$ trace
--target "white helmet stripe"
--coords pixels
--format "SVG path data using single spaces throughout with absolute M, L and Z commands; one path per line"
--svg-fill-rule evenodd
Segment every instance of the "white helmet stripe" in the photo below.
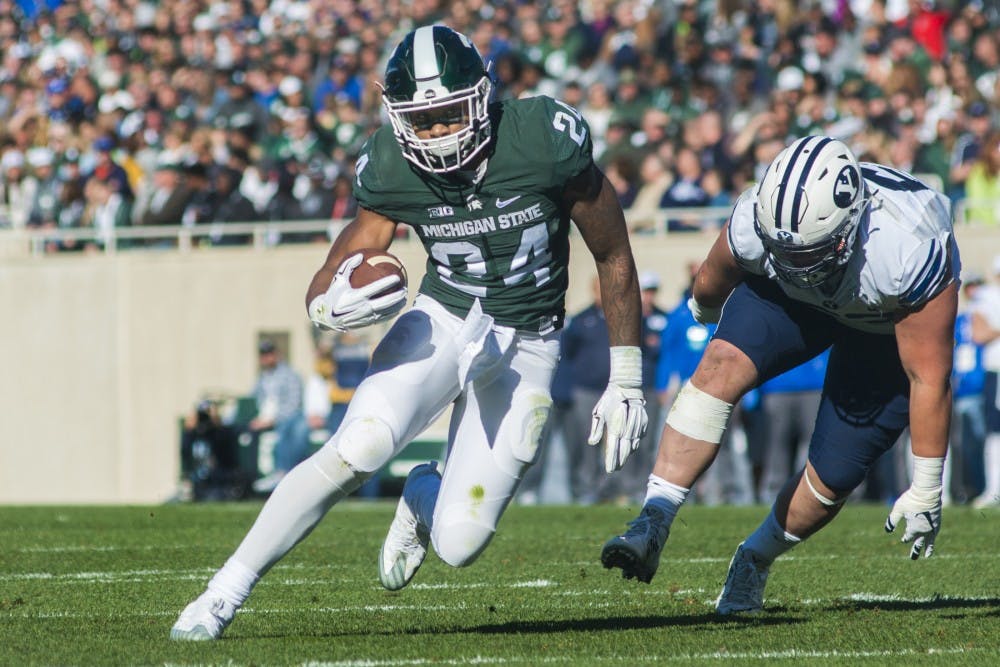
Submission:
M 786 191 L 792 179 L 792 172 L 798 164 L 798 158 L 802 151 L 811 142 L 803 141 L 790 152 L 790 148 L 784 151 L 785 155 L 781 166 L 783 173 L 777 178 L 778 188 L 774 218 L 775 228 L 778 229 L 786 228 L 791 229 L 791 224 L 785 225 L 783 220 L 784 210 L 784 203 L 786 199 Z
M 417 90 L 440 87 L 443 85 L 440 78 L 441 74 L 437 59 L 434 38 L 434 26 L 425 26 L 417 29 L 414 33 L 414 74 Z
M 800 142 L 793 153 L 788 158 L 784 166 L 785 172 L 779 181 L 780 185 L 777 206 L 775 213 L 775 229 L 787 229 L 793 232 L 797 232 L 802 212 L 801 206 L 804 188 L 812 167 L 823 148 L 831 139 L 819 136 L 814 136 Z M 808 152 L 808 158 L 799 160 L 801 154 Z M 785 202 L 792 202 L 790 207 L 785 206 Z

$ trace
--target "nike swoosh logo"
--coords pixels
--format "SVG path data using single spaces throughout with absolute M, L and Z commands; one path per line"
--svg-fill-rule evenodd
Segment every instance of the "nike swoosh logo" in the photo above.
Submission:
M 503 200 L 499 198 L 496 199 L 496 207 L 501 209 L 521 198 L 522 195 L 518 195 L 511 198 Z

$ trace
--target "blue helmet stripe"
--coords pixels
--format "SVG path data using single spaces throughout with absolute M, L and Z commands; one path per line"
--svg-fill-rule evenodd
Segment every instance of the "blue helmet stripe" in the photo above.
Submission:
M 800 215 L 800 210 L 806 183 L 812 168 L 823 148 L 834 140 L 828 137 L 824 137 L 815 146 L 808 157 L 804 167 L 799 176 L 798 183 L 794 191 L 791 218 L 791 232 L 798 232 L 798 222 Z
M 784 167 L 784 173 L 779 180 L 777 199 L 775 214 L 775 229 L 782 229 L 782 210 L 785 197 L 785 191 L 793 168 L 799 155 L 809 142 L 803 140 L 788 159 Z M 793 222 L 793 230 L 797 228 L 797 223 Z

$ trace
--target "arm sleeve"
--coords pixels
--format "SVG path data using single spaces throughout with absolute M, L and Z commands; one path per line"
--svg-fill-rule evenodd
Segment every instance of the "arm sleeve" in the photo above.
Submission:
M 755 231 L 754 210 L 757 202 L 752 188 L 748 188 L 740 196 L 734 206 L 730 219 L 727 240 L 731 251 L 736 261 L 742 269 L 761 276 L 765 274 L 765 257 L 763 244 Z

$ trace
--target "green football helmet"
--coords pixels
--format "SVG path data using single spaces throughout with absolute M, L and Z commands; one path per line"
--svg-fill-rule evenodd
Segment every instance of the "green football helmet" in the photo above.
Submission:
M 448 173 L 466 166 L 488 146 L 491 132 L 488 111 L 492 90 L 492 84 L 482 57 L 467 37 L 445 26 L 435 25 L 419 28 L 407 34 L 394 51 L 387 64 L 383 89 L 383 100 L 395 136 L 401 147 L 404 157 L 421 169 L 433 173 Z M 445 136 L 420 138 L 418 132 L 427 131 L 440 123 L 454 130 Z

